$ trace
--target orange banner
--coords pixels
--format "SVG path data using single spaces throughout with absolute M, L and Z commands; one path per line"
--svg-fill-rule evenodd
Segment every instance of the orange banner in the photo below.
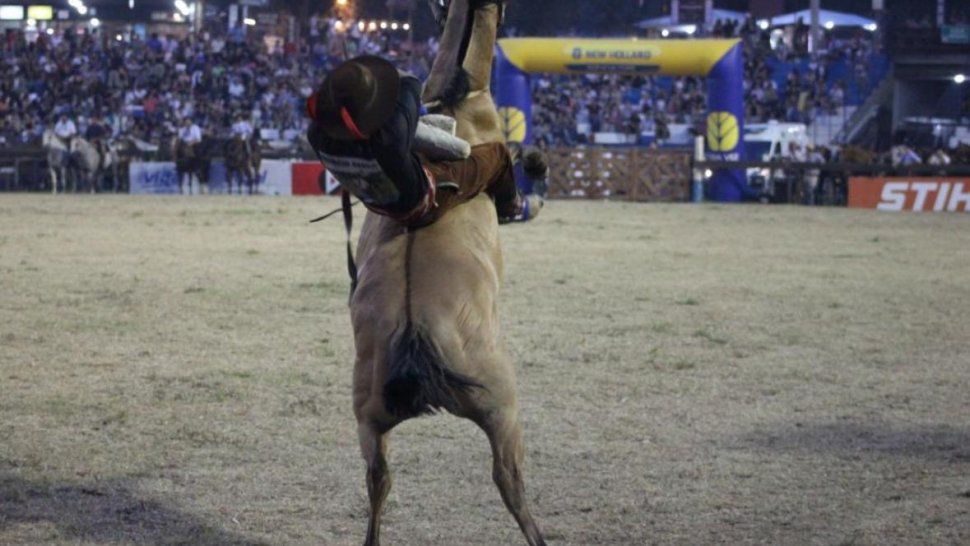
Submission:
M 907 178 L 878 178 L 854 177 L 849 179 L 849 189 L 848 206 L 852 208 L 864 208 L 888 211 L 962 212 L 970 212 L 970 178 L 927 177 Z

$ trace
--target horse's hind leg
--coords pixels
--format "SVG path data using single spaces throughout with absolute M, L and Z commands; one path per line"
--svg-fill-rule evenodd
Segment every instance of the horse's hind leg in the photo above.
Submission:
M 522 469 L 524 457 L 524 450 L 521 427 L 515 407 L 496 410 L 477 420 L 477 424 L 484 430 L 488 437 L 493 451 L 493 479 L 506 506 L 518 523 L 530 546 L 545 546 L 545 542 L 528 508 L 524 488 L 524 479 Z
M 367 465 L 367 485 L 370 502 L 370 515 L 367 535 L 363 546 L 380 546 L 380 526 L 383 507 L 391 487 L 391 476 L 387 464 L 387 430 L 383 430 L 373 423 L 360 422 L 358 426 L 358 432 L 363 457 Z

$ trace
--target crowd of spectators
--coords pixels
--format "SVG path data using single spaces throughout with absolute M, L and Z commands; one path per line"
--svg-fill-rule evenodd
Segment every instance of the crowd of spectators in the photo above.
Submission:
M 669 136 L 669 124 L 683 124 L 702 131 L 707 99 L 706 81 L 701 78 L 675 78 L 590 74 L 582 76 L 537 77 L 534 81 L 535 113 L 535 133 L 537 141 L 546 146 L 571 145 L 589 142 L 595 133 L 621 133 L 634 136 L 644 131 L 652 132 L 661 143 Z M 835 115 L 846 105 L 848 91 L 841 82 L 827 84 L 827 72 L 837 62 L 845 64 L 850 72 L 848 79 L 861 91 L 868 91 L 875 82 L 869 82 L 869 69 L 874 51 L 871 35 L 863 31 L 848 39 L 828 35 L 819 55 L 808 55 L 808 26 L 801 24 L 792 27 L 780 38 L 749 19 L 743 23 L 732 21 L 717 21 L 709 31 L 699 30 L 698 34 L 719 37 L 739 37 L 745 42 L 745 91 L 746 119 L 750 124 L 772 120 L 810 124 L 819 115 Z M 782 85 L 774 78 L 773 69 L 779 62 L 799 67 L 789 72 Z
M 362 29 L 354 22 L 340 22 L 327 18 L 313 18 L 308 39 L 295 43 L 247 35 L 244 26 L 220 36 L 199 33 L 182 37 L 153 35 L 141 40 L 137 35 L 119 36 L 77 28 L 31 36 L 18 31 L 8 31 L 0 45 L 0 145 L 37 144 L 45 131 L 61 121 L 62 132 L 85 135 L 91 127 L 105 127 L 111 138 L 130 137 L 153 144 L 175 134 L 183 119 L 190 118 L 207 134 L 222 138 L 241 126 L 270 129 L 284 139 L 294 139 L 306 130 L 305 99 L 344 55 L 375 54 L 398 60 L 402 68 L 426 75 L 436 49 L 435 41 L 408 44 L 406 32 Z
M 281 140 L 293 140 L 305 131 L 304 100 L 341 58 L 373 53 L 397 60 L 401 68 L 426 77 L 438 46 L 434 40 L 411 43 L 403 29 L 372 29 L 357 22 L 313 16 L 306 39 L 294 43 L 247 34 L 244 26 L 222 35 L 192 34 L 182 37 L 152 35 L 142 40 L 136 35 L 120 37 L 74 28 L 33 37 L 9 30 L 0 48 L 0 144 L 36 144 L 44 131 L 65 117 L 77 134 L 86 134 L 91 126 L 109 133 L 109 138 L 129 137 L 155 144 L 176 133 L 184 118 L 191 118 L 205 134 L 220 137 L 233 133 L 233 127 L 268 129 Z M 591 74 L 580 76 L 534 77 L 534 133 L 540 146 L 570 145 L 591 141 L 593 133 L 655 134 L 658 142 L 667 139 L 670 124 L 685 124 L 702 130 L 706 108 L 706 81 L 700 78 L 666 78 Z M 749 123 L 773 120 L 810 123 L 819 113 L 834 113 L 846 100 L 846 88 L 826 85 L 826 70 L 838 59 L 850 64 L 860 87 L 864 87 L 873 44 L 862 35 L 848 40 L 828 38 L 820 57 L 807 58 L 807 26 L 797 25 L 781 41 L 749 20 L 743 23 L 719 21 L 699 34 L 743 38 L 746 48 L 746 116 Z M 792 70 L 781 86 L 772 75 L 773 62 L 802 62 L 802 70 Z

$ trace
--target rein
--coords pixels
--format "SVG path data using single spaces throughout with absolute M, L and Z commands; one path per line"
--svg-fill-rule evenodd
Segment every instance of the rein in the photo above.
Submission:
M 352 202 L 350 192 L 342 188 L 341 195 L 341 208 L 335 210 L 320 217 L 310 221 L 311 224 L 325 220 L 333 216 L 339 212 L 343 213 L 344 224 L 347 236 L 346 248 L 347 250 L 347 262 L 348 272 L 351 282 L 350 298 L 352 299 L 358 285 L 358 270 L 354 255 L 352 243 L 353 215 L 353 207 L 361 203 L 360 201 Z M 323 162 L 320 152 L 315 149 L 314 150 L 322 164 Z
M 351 201 L 351 194 L 346 190 L 342 190 L 341 195 L 341 207 L 310 221 L 311 224 L 320 222 L 328 219 L 341 212 L 343 213 L 344 224 L 347 236 L 347 262 L 348 272 L 351 282 L 350 298 L 352 298 L 356 290 L 358 283 L 358 270 L 354 256 L 352 244 L 353 214 L 353 207 L 361 203 L 360 201 L 354 202 Z

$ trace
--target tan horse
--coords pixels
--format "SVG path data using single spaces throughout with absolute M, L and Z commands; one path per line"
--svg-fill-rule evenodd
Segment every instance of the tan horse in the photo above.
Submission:
M 475 422 L 488 435 L 493 455 L 493 477 L 505 504 L 515 518 L 531 546 L 546 544 L 527 507 L 523 481 L 523 444 L 517 409 L 515 368 L 500 338 L 497 299 L 503 274 L 496 210 L 491 199 L 483 194 L 450 212 L 435 224 L 413 231 L 386 217 L 368 214 L 358 248 L 359 284 L 350 302 L 357 354 L 354 377 L 354 406 L 362 452 L 367 465 L 367 480 L 371 509 L 365 546 L 378 546 L 382 508 L 392 483 L 387 463 L 388 432 L 405 420 L 442 409 Z M 426 102 L 441 102 L 443 111 L 457 117 L 459 136 L 473 145 L 503 141 L 498 114 L 488 90 L 500 8 L 488 3 L 472 12 L 468 0 L 453 1 L 442 42 L 424 97 Z M 446 97 L 462 64 L 468 73 L 471 93 L 454 108 Z

